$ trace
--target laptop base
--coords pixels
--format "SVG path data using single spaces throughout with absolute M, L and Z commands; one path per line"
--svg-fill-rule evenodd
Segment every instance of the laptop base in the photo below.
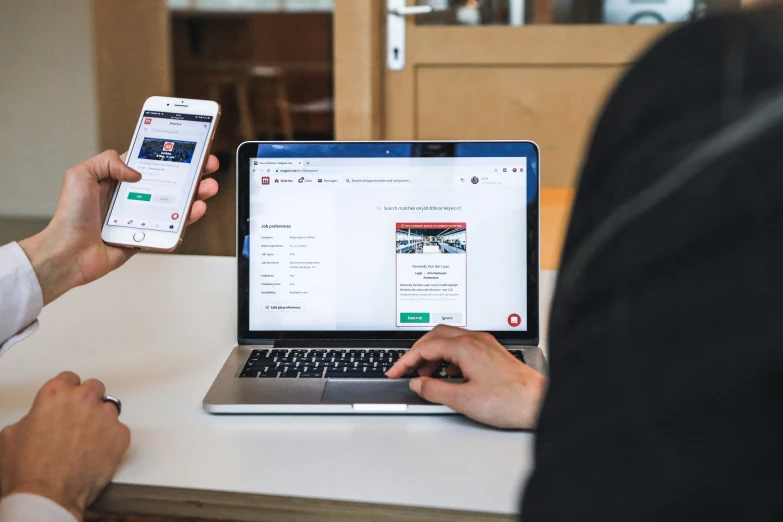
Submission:
M 233 350 L 203 401 L 203 407 L 207 412 L 215 414 L 455 414 L 450 408 L 423 400 L 409 389 L 409 380 L 323 378 L 319 379 L 243 378 L 239 376 L 252 352 L 260 346 L 238 346 Z M 541 348 L 532 346 L 515 346 L 506 348 L 523 350 L 525 362 L 538 371 L 546 373 L 547 367 Z

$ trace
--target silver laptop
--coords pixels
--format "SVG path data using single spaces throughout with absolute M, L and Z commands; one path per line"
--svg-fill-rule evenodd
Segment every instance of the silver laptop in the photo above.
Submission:
M 518 359 L 543 373 L 547 366 L 539 346 L 539 148 L 532 142 L 518 142 L 245 142 L 237 150 L 238 342 L 203 401 L 204 410 L 216 414 L 339 413 L 427 414 L 454 413 L 449 408 L 423 400 L 409 390 L 409 379 L 389 380 L 384 373 L 426 332 L 440 324 L 490 332 Z M 441 367 L 432 375 L 448 380 Z

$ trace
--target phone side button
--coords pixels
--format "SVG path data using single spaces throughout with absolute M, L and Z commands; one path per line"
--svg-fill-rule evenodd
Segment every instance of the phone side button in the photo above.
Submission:
M 137 242 L 140 242 L 144 240 L 145 238 L 145 233 L 143 232 L 138 232 L 133 235 L 133 240 Z

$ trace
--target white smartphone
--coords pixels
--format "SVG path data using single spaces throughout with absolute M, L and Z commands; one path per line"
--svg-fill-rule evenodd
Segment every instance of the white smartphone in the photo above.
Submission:
M 190 210 L 209 152 L 221 111 L 220 106 L 214 101 L 161 97 L 152 97 L 145 101 L 125 162 L 143 175 L 141 181 L 134 183 L 119 183 L 112 199 L 102 231 L 102 239 L 108 244 L 159 251 L 173 251 L 182 239 Z

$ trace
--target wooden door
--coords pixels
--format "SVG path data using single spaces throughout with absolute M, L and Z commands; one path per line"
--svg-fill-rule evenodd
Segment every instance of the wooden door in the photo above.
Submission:
M 93 35 L 99 128 L 99 143 L 101 149 L 113 148 L 122 151 L 128 148 L 143 102 L 152 95 L 166 96 L 171 95 L 171 75 L 169 15 L 165 0 L 92 0 Z
M 406 29 L 407 65 L 402 71 L 386 71 L 384 29 L 386 17 L 384 0 L 335 0 L 335 57 L 336 133 L 338 139 L 436 140 L 441 139 L 529 139 L 538 142 L 542 152 L 542 185 L 546 187 L 573 187 L 590 130 L 607 94 L 622 73 L 646 47 L 672 26 L 530 25 L 519 27 L 496 25 L 472 26 L 421 24 L 413 17 L 407 17 Z M 538 14 L 539 21 L 547 16 Z

